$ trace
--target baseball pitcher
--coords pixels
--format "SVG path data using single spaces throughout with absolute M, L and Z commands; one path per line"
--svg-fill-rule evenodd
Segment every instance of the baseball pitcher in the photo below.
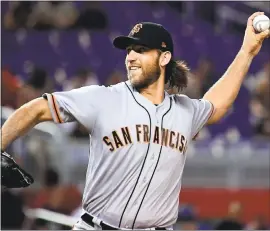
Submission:
M 264 13 L 258 12 L 250 16 L 248 20 L 243 43 L 234 60 L 226 72 L 209 90 L 202 99 L 192 99 L 182 94 L 168 94 L 165 87 L 183 89 L 187 84 L 187 75 L 188 69 L 183 62 L 174 59 L 174 45 L 170 34 L 162 25 L 146 22 L 135 25 L 128 36 L 117 37 L 113 42 L 115 47 L 126 51 L 125 63 L 127 71 L 128 80 L 112 86 L 88 86 L 64 92 L 56 92 L 52 94 L 45 94 L 41 97 L 31 101 L 14 112 L 2 127 L 2 150 L 4 151 L 10 143 L 27 132 L 37 124 L 44 121 L 53 121 L 57 123 L 65 123 L 73 121 L 77 121 L 86 128 L 91 136 L 90 145 L 89 163 L 86 175 L 86 182 L 82 202 L 84 213 L 74 226 L 73 230 L 116 229 L 143 229 L 164 230 L 171 229 L 177 219 L 179 193 L 181 189 L 181 180 L 186 158 L 186 152 L 192 139 L 197 135 L 204 125 L 216 123 L 222 118 L 234 102 L 252 61 L 260 50 L 264 40 L 269 34 L 269 30 L 257 34 L 252 27 L 252 22 L 255 16 Z

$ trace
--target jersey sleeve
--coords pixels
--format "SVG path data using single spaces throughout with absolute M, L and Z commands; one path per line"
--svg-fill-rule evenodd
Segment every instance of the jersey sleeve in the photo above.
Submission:
M 191 99 L 194 110 L 192 125 L 192 138 L 196 137 L 197 136 L 199 132 L 207 122 L 211 116 L 214 110 L 214 106 L 213 105 L 210 101 L 203 99 Z
M 48 100 L 49 106 L 53 119 L 55 123 L 63 123 L 77 121 L 87 128 L 91 130 L 101 107 L 103 105 L 100 101 L 106 97 L 105 95 L 107 91 L 105 86 L 100 86 L 92 85 L 94 86 L 89 86 L 62 92 L 55 92 L 51 94 L 46 93 L 41 96 Z

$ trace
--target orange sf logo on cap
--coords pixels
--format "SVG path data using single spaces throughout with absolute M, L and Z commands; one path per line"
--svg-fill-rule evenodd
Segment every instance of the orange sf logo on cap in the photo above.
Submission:
M 135 35 L 134 34 L 139 32 L 142 27 L 142 24 L 136 24 L 132 30 L 131 31 L 131 35 Z

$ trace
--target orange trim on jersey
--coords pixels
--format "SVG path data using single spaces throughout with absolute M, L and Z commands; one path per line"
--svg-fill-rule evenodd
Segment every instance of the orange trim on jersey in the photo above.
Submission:
M 54 105 L 52 94 L 46 94 L 46 101 L 47 99 L 50 105 L 51 111 L 52 117 L 53 115 L 54 120 L 56 123 L 60 123 L 57 115 L 55 106 Z
M 53 94 L 51 94 L 52 98 L 53 107 L 56 114 L 56 116 L 58 120 L 59 123 L 63 123 L 63 120 L 61 118 L 59 108 L 56 100 L 55 99 Z

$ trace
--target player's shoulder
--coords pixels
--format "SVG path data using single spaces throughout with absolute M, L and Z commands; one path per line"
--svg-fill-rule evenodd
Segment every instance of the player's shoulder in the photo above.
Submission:
M 87 93 L 104 94 L 113 94 L 121 91 L 125 86 L 124 82 L 121 82 L 116 84 L 108 86 L 102 85 L 94 85 L 86 86 L 72 90 L 73 91 L 79 91 L 83 93 Z
M 189 96 L 182 94 L 177 94 L 173 96 L 175 97 L 174 98 L 176 105 L 182 108 L 183 108 L 183 107 L 188 109 L 195 108 L 196 108 L 203 103 L 204 100 L 202 99 L 198 99 L 190 98 Z
M 194 99 L 192 99 L 186 95 L 182 94 L 175 94 L 173 97 L 176 103 L 181 105 L 192 104 L 192 100 Z
M 127 81 L 125 82 L 120 82 L 116 84 L 108 86 L 108 90 L 112 91 L 110 92 L 120 93 L 126 90 L 127 86 Z
M 208 100 L 201 98 L 191 98 L 186 95 L 182 94 L 179 94 L 174 96 L 176 104 L 179 105 L 186 107 L 198 108 L 205 107 L 207 105 L 213 105 Z
M 176 101 L 180 103 L 198 103 L 202 102 L 207 101 L 207 100 L 200 98 L 199 99 L 195 98 L 190 98 L 189 96 L 182 94 L 176 94 L 174 95 L 175 101 Z

